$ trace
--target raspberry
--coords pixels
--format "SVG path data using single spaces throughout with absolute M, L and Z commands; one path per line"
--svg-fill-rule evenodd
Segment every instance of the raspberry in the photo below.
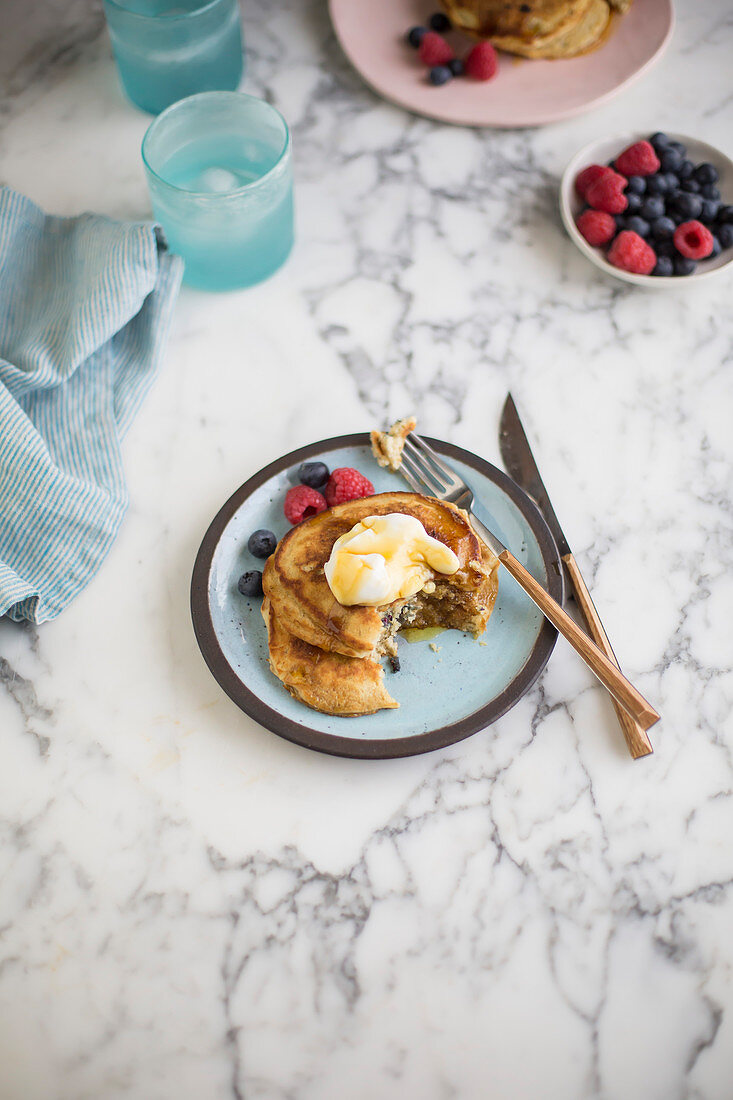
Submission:
M 616 224 L 614 218 L 608 213 L 589 209 L 584 211 L 578 218 L 576 223 L 580 232 L 587 242 L 594 246 L 604 245 L 612 239 L 616 231 Z
M 464 67 L 467 74 L 474 79 L 481 81 L 487 81 L 493 78 L 496 74 L 498 66 L 498 60 L 496 51 L 491 43 L 487 41 L 482 41 L 475 45 L 470 51 L 465 60 Z
M 418 52 L 420 60 L 429 67 L 445 65 L 454 58 L 454 51 L 441 35 L 433 31 L 429 31 L 422 37 Z
M 613 241 L 607 255 L 609 262 L 620 269 L 636 274 L 647 275 L 651 273 L 656 266 L 657 258 L 653 248 L 640 236 L 633 231 L 623 230 Z
M 326 501 L 321 493 L 306 485 L 298 485 L 288 490 L 285 497 L 284 506 L 284 512 L 286 517 L 291 524 L 295 525 L 306 519 L 327 509 Z
M 625 176 L 647 176 L 656 173 L 660 168 L 660 161 L 652 145 L 647 141 L 640 141 L 628 147 L 615 159 L 615 167 L 617 171 Z
M 602 176 L 612 173 L 614 170 L 607 166 L 592 164 L 581 171 L 576 178 L 575 183 L 575 188 L 577 193 L 581 198 L 585 199 L 587 190 L 589 186 Z
M 683 223 L 676 228 L 673 237 L 673 241 L 676 248 L 684 257 L 694 260 L 703 259 L 711 255 L 714 245 L 713 237 L 709 230 L 697 220 L 692 220 Z
M 329 507 L 348 501 L 363 498 L 374 494 L 374 488 L 371 482 L 358 471 L 352 468 L 337 468 L 332 472 L 325 489 L 325 498 Z
M 618 214 L 623 212 L 629 203 L 623 192 L 627 182 L 626 178 L 617 173 L 612 171 L 599 177 L 586 188 L 586 201 L 593 208 L 611 214 Z

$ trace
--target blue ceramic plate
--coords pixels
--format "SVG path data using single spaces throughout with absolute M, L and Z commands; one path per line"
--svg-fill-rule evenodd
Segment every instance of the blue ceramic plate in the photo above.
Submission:
M 437 653 L 426 640 L 411 643 L 399 637 L 400 673 L 385 672 L 387 688 L 401 707 L 367 716 L 345 718 L 320 714 L 291 697 L 269 669 L 267 639 L 258 599 L 243 598 L 236 589 L 239 575 L 264 563 L 248 554 L 247 539 L 256 528 L 272 529 L 279 539 L 290 528 L 283 514 L 284 495 L 295 479 L 292 472 L 303 460 L 323 460 L 329 467 L 354 466 L 371 479 L 377 492 L 407 488 L 399 475 L 380 468 L 372 456 L 366 434 L 337 437 L 299 449 L 270 464 L 239 488 L 217 514 L 202 542 L 193 571 L 191 601 L 194 629 L 202 654 L 219 684 L 240 708 L 274 733 L 307 747 L 341 756 L 379 758 L 417 754 L 455 743 L 494 722 L 525 694 L 545 667 L 555 643 L 556 633 L 508 573 L 501 569 L 497 602 L 484 635 L 478 642 L 458 631 L 445 631 L 433 639 Z M 491 526 L 523 564 L 559 602 L 563 595 L 562 569 L 554 541 L 536 506 L 506 474 L 463 449 L 432 439 L 432 445 L 447 457 L 474 489 L 477 514 Z

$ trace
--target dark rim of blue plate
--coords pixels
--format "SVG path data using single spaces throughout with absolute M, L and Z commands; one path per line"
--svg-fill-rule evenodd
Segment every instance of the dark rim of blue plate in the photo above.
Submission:
M 545 621 L 524 665 L 502 692 L 477 710 L 455 722 L 423 733 L 398 738 L 362 739 L 343 737 L 313 729 L 307 724 L 308 708 L 303 704 L 303 723 L 293 721 L 267 705 L 249 689 L 232 668 L 223 652 L 212 620 L 209 597 L 211 567 L 218 543 L 231 518 L 253 492 L 272 477 L 312 457 L 346 447 L 369 447 L 369 434 L 357 433 L 331 438 L 299 448 L 267 465 L 236 490 L 216 515 L 205 535 L 196 557 L 191 582 L 191 612 L 196 640 L 211 673 L 225 692 L 238 707 L 268 730 L 296 744 L 331 755 L 365 759 L 397 758 L 429 752 L 458 742 L 485 728 L 507 712 L 533 685 L 546 666 L 557 639 L 555 628 Z M 474 469 L 496 484 L 514 503 L 527 521 L 537 541 L 548 579 L 548 590 L 557 602 L 563 602 L 564 585 L 561 561 L 549 528 L 535 504 L 507 474 L 475 455 L 447 442 L 426 437 L 439 452 Z

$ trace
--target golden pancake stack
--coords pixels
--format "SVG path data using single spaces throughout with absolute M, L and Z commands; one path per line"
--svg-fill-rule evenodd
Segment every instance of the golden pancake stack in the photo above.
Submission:
M 268 630 L 270 668 L 294 697 L 318 711 L 341 716 L 363 715 L 398 706 L 386 689 L 381 658 L 395 653 L 395 634 L 404 627 L 421 628 L 435 626 L 456 628 L 477 636 L 485 630 L 497 593 L 498 560 L 476 536 L 465 513 L 447 503 L 408 492 L 388 492 L 340 504 L 297 525 L 283 538 L 267 562 L 263 574 L 264 601 L 261 610 Z M 381 607 L 361 605 L 343 606 L 334 598 L 323 571 L 336 541 L 366 517 L 402 513 L 417 518 L 430 536 L 446 544 L 459 558 L 459 571 L 450 575 L 435 573 L 420 593 Z
M 591 51 L 602 43 L 609 26 L 612 11 L 625 12 L 632 0 L 510 0 L 441 0 L 453 26 L 476 38 L 489 39 L 497 49 L 528 58 L 560 59 L 574 57 Z

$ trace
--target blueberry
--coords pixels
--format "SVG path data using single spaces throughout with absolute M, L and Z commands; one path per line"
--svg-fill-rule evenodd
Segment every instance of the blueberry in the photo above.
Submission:
M 446 65 L 439 65 L 432 68 L 429 73 L 428 78 L 430 83 L 436 86 L 443 85 L 452 79 L 453 74 L 450 68 Z
M 681 154 L 673 148 L 669 148 L 662 153 L 660 158 L 661 168 L 663 172 L 673 172 L 678 173 L 683 162 L 683 158 Z
M 682 180 L 680 184 L 680 189 L 690 193 L 699 193 L 701 189 L 701 184 L 692 177 Z
M 626 229 L 626 216 L 621 214 L 617 214 L 613 216 L 617 228 L 617 232 L 620 232 Z
M 658 240 L 654 242 L 654 248 L 658 257 L 663 256 L 671 258 L 676 254 L 676 249 L 673 241 L 670 237 L 666 239 Z
M 629 214 L 633 214 L 638 213 L 641 208 L 643 201 L 643 199 L 641 195 L 634 192 L 629 193 L 627 190 L 626 195 L 628 205 L 625 211 Z
M 674 221 L 665 215 L 656 219 L 652 222 L 650 227 L 652 240 L 661 241 L 672 237 L 676 227 Z
M 692 177 L 694 172 L 694 166 L 693 162 L 687 159 L 682 162 L 681 167 L 677 170 L 677 174 L 680 180 Z
M 701 163 L 695 170 L 694 174 L 696 179 L 702 184 L 715 184 L 719 178 L 717 169 L 711 163 Z
M 702 184 L 700 192 L 704 199 L 720 201 L 721 195 L 719 189 L 713 184 Z
M 638 195 L 644 194 L 647 188 L 647 181 L 644 177 L 638 176 L 630 176 L 627 183 L 626 192 L 627 196 L 631 193 L 640 194 Z
M 695 261 L 681 255 L 677 255 L 673 260 L 674 274 L 677 276 L 684 276 L 692 274 L 696 270 L 696 265 Z
M 663 199 L 659 196 L 647 196 L 640 210 L 641 217 L 648 221 L 651 221 L 664 215 L 665 211 L 665 204 Z
M 649 138 L 650 142 L 657 152 L 665 149 L 669 147 L 671 140 L 664 132 L 656 132 Z
M 709 258 L 713 258 L 719 255 L 722 251 L 722 247 L 719 239 L 713 234 L 713 244 L 711 253 Z
M 721 223 L 733 223 L 733 205 L 725 205 L 720 208 L 718 216 L 718 221 Z
M 680 179 L 678 175 L 672 172 L 664 173 L 667 181 L 667 188 L 668 194 L 680 188 Z
M 673 204 L 674 212 L 680 216 L 684 220 L 697 219 L 700 215 L 702 211 L 702 200 L 698 195 L 681 191 L 675 195 Z
M 297 472 L 299 481 L 303 484 L 315 489 L 319 489 L 325 485 L 329 477 L 329 470 L 325 463 L 319 461 L 315 462 L 307 462 L 300 465 Z
M 687 151 L 685 146 L 683 143 L 673 140 L 669 142 L 669 148 L 677 152 L 683 160 L 687 157 Z
M 717 218 L 720 207 L 720 203 L 712 199 L 704 199 L 702 205 L 702 211 L 700 215 L 700 220 L 705 224 L 710 224 Z
M 455 58 L 448 62 L 448 66 L 453 76 L 460 76 L 464 74 L 465 70 L 464 62 L 460 58 Z
M 417 49 L 420 45 L 423 38 L 427 32 L 426 28 L 422 26 L 414 26 L 407 32 L 406 39 L 409 45 Z
M 263 591 L 262 584 L 262 573 L 258 570 L 253 570 L 244 573 L 239 579 L 237 585 L 238 590 L 242 595 L 250 597 L 262 595 Z
M 733 224 L 729 223 L 725 223 L 718 226 L 717 232 L 717 236 L 720 242 L 722 249 L 727 249 L 733 246 Z
M 625 228 L 630 231 L 637 233 L 641 237 L 646 238 L 650 230 L 649 222 L 642 217 L 634 215 L 627 218 Z
M 649 176 L 647 182 L 647 195 L 665 195 L 669 190 L 667 176 L 664 172 Z
M 673 276 L 673 262 L 671 258 L 666 256 L 658 256 L 656 265 L 652 272 L 653 275 L 658 276 Z
M 432 15 L 429 21 L 429 25 L 432 30 L 441 34 L 451 29 L 451 22 L 447 15 L 441 12 L 439 12 Z
M 273 552 L 277 544 L 277 539 L 272 531 L 265 529 L 258 529 L 251 534 L 248 541 L 248 549 L 251 554 L 259 558 L 268 558 Z

